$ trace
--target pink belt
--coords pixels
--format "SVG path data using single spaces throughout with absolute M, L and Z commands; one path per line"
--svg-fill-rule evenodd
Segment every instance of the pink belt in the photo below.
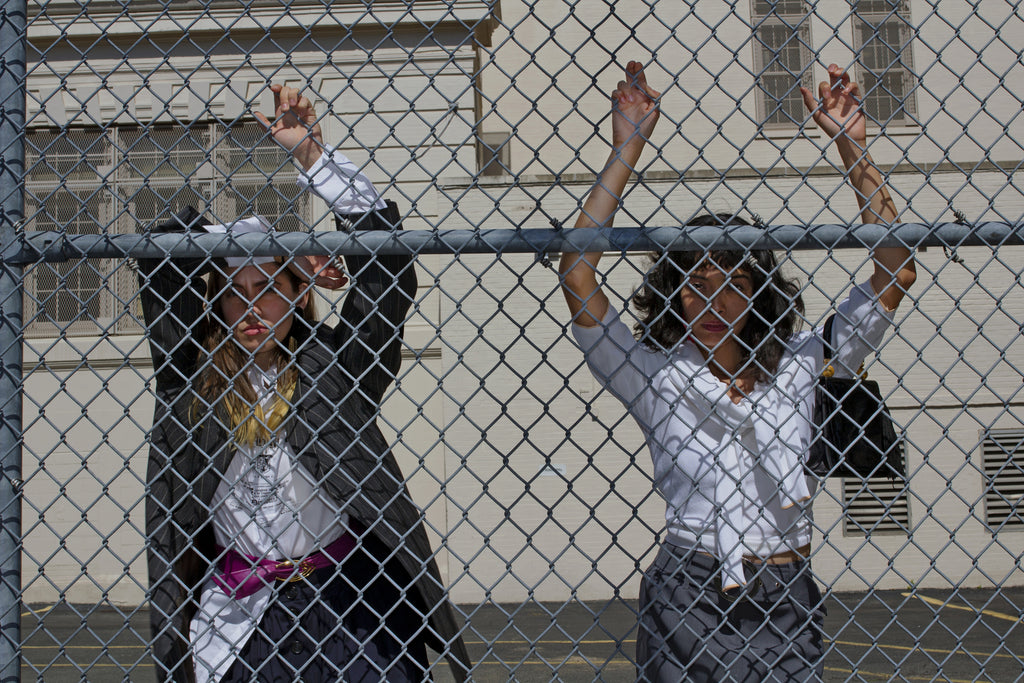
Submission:
M 237 599 L 247 597 L 273 581 L 291 582 L 300 580 L 310 575 L 315 570 L 337 564 L 347 556 L 356 545 L 356 539 L 350 534 L 346 533 L 322 550 L 299 560 L 282 560 L 260 559 L 242 554 L 232 549 L 216 548 L 221 555 L 218 565 L 221 572 L 213 576 L 214 583 L 229 595 Z

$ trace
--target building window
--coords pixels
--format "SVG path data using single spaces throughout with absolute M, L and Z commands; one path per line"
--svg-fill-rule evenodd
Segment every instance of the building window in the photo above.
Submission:
M 915 124 L 916 105 L 911 43 L 914 31 L 910 22 L 909 0 L 850 0 L 849 28 L 839 27 L 839 36 L 851 30 L 857 65 L 854 75 L 861 87 L 865 113 L 871 123 L 881 126 L 894 123 L 904 125 Z M 817 50 L 812 41 L 811 20 L 815 10 L 807 0 L 751 0 L 751 20 L 753 28 L 754 68 L 758 89 L 758 118 L 763 128 L 790 128 L 802 124 L 807 117 L 798 86 L 815 89 L 814 66 Z
M 810 8 L 804 0 L 752 0 L 752 14 L 755 75 L 759 91 L 758 104 L 758 118 L 765 127 L 790 127 L 800 125 L 806 117 L 799 86 L 813 88 L 813 53 L 811 46 Z
M 261 125 L 253 122 L 227 129 L 211 122 L 190 126 L 119 126 L 102 129 L 35 130 L 27 135 L 26 217 L 29 231 L 51 231 L 69 234 L 107 234 L 139 232 L 188 205 L 220 221 L 258 212 L 278 222 L 278 230 L 306 229 L 305 206 L 300 200 L 295 180 L 297 173 L 287 153 L 264 136 Z M 29 337 L 140 332 L 136 277 L 127 263 L 106 259 L 80 259 L 62 262 L 32 264 L 26 271 L 25 310 Z
M 114 323 L 113 298 L 106 292 L 118 290 L 117 283 L 120 276 L 115 263 L 108 259 L 80 259 L 58 263 L 35 263 L 27 271 L 26 317 L 30 322 L 30 331 L 38 329 L 37 321 L 51 321 L 69 334 L 86 333 L 97 326 L 110 327 Z M 63 232 L 77 234 L 99 234 L 105 213 L 101 194 L 95 192 L 86 197 L 66 188 L 57 188 L 50 193 L 42 204 L 28 207 L 30 216 L 35 214 L 31 230 Z
M 851 3 L 854 35 L 854 46 L 859 56 L 857 75 L 862 88 L 867 116 L 875 123 L 884 126 L 889 123 L 913 124 L 916 111 L 914 94 L 915 78 L 913 67 L 911 43 L 913 31 L 910 21 L 909 0 L 861 0 Z
M 985 522 L 993 530 L 1008 527 L 1024 528 L 1024 429 L 1000 429 L 989 431 L 984 440 L 982 450 L 984 483 Z

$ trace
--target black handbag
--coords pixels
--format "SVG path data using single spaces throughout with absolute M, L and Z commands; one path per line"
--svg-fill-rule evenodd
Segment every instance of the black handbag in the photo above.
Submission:
M 902 439 L 898 438 L 891 416 L 881 396 L 878 383 L 863 376 L 851 379 L 833 377 L 834 369 L 829 363 L 832 357 L 831 338 L 834 315 L 827 320 L 824 331 L 825 368 L 816 382 L 814 416 L 815 433 L 805 467 L 810 472 L 820 477 L 874 477 L 905 478 L 906 471 Z

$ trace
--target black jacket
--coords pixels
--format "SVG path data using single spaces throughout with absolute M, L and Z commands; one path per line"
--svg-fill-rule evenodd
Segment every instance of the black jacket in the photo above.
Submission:
M 380 560 L 390 580 L 408 589 L 408 606 L 391 614 L 407 633 L 447 656 L 459 681 L 465 678 L 468 656 L 428 541 L 421 514 L 408 495 L 400 469 L 376 422 L 382 397 L 400 368 L 403 322 L 416 293 L 416 274 L 409 256 L 348 256 L 346 262 L 353 284 L 341 308 L 341 321 L 335 329 L 323 324 L 311 329 L 296 315 L 290 332 L 297 344 L 298 384 L 284 429 L 301 466 L 305 467 L 367 533 L 362 538 L 362 547 Z M 208 506 L 233 454 L 225 415 L 218 409 L 196 415 L 190 383 L 207 369 L 208 354 L 199 346 L 204 321 L 205 275 L 211 262 L 191 259 L 139 260 L 141 297 L 154 365 L 156 404 L 150 447 L 146 517 L 153 653 L 160 679 L 191 680 L 191 658 L 187 656 L 188 628 L 203 581 L 212 570 L 214 554 Z M 399 223 L 397 208 L 390 202 L 387 210 L 366 215 L 358 229 L 386 228 Z M 160 228 L 168 232 L 193 229 L 207 223 L 189 208 Z M 364 216 L 347 216 L 354 223 Z

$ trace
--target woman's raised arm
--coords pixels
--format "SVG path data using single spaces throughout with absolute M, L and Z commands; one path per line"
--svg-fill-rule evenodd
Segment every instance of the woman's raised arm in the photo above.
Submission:
M 411 255 L 349 255 L 344 260 L 353 280 L 340 311 L 340 321 L 333 334 L 336 356 L 371 402 L 378 403 L 400 369 L 403 326 L 416 294 L 417 280 Z M 362 170 L 339 151 L 326 147 L 312 102 L 296 88 L 273 84 L 275 115 L 273 122 L 261 114 L 255 114 L 278 143 L 291 153 L 304 172 L 299 179 L 300 186 L 320 196 L 349 230 L 402 230 L 401 216 L 395 204 L 384 200 Z M 337 290 L 348 281 L 334 260 L 326 256 L 308 257 L 317 285 Z
M 314 184 L 308 181 L 324 165 L 323 156 L 331 156 L 324 144 L 319 120 L 312 102 L 297 88 L 275 84 L 269 87 L 274 94 L 275 111 L 273 121 L 261 112 L 254 112 L 255 116 L 270 133 L 274 140 L 292 155 L 295 162 L 305 173 L 301 185 L 305 188 Z M 341 289 L 349 281 L 341 268 L 328 256 L 315 255 L 291 260 L 288 266 L 304 279 L 314 281 L 318 286 L 333 290 Z M 367 202 L 371 208 L 377 196 L 373 190 L 373 198 Z
M 147 258 L 138 260 L 139 295 L 156 376 L 158 394 L 178 392 L 188 384 L 197 371 L 197 364 L 201 350 L 198 330 L 205 315 L 206 274 L 210 268 L 210 261 L 197 258 Z M 191 207 L 187 207 L 175 215 L 154 227 L 150 234 L 183 233 L 200 230 L 206 219 Z
M 867 149 L 866 121 L 862 109 L 858 85 L 850 80 L 849 73 L 833 63 L 828 69 L 829 81 L 819 83 L 817 101 L 810 91 L 801 87 L 804 102 L 817 126 L 834 140 L 847 172 L 847 177 L 856 194 L 863 223 L 891 223 L 896 220 L 897 211 L 880 171 L 875 165 Z M 875 266 L 871 284 L 881 304 L 888 310 L 895 310 L 916 278 L 916 265 L 911 250 L 904 247 L 875 248 L 873 255 Z
M 269 86 L 274 95 L 275 112 L 273 122 L 260 112 L 254 112 L 255 116 L 268 130 L 276 142 L 292 154 L 295 161 L 305 170 L 309 170 L 320 157 L 324 150 L 323 136 L 317 115 L 311 101 L 296 88 L 277 84 Z
M 658 100 L 660 93 L 649 88 L 641 63 L 630 61 L 625 70 L 626 80 L 620 81 L 612 96 L 612 151 L 606 164 L 585 202 L 575 227 L 610 227 L 621 202 L 622 194 L 643 149 L 659 118 Z M 609 303 L 598 282 L 597 265 L 602 255 L 599 251 L 581 255 L 576 252 L 567 252 L 562 255 L 559 268 L 563 290 L 573 321 L 584 327 L 596 326 L 607 312 Z

